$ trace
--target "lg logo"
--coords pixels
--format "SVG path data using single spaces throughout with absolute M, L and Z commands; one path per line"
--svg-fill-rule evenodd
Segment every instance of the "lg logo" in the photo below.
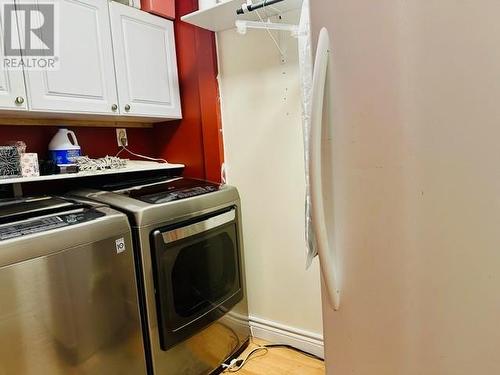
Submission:
M 126 249 L 125 241 L 124 238 L 120 238 L 116 240 L 115 241 L 116 250 L 117 254 L 119 254 L 125 251 Z

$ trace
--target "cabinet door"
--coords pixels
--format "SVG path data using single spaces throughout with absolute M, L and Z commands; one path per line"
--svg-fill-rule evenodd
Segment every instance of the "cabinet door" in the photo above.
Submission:
M 173 22 L 115 2 L 110 2 L 110 9 L 115 63 L 120 111 L 122 115 L 173 118 L 181 118 L 181 112 L 178 81 Z
M 24 77 L 22 68 L 18 68 L 14 70 L 4 68 L 6 62 L 4 52 L 4 35 L 5 25 L 3 24 L 4 18 L 4 4 L 14 4 L 14 1 L 0 1 L 0 85 L 0 109 L 19 110 L 27 110 L 26 90 L 25 88 Z M 11 37 L 18 40 L 19 36 L 17 32 L 17 23 L 14 13 L 11 13 L 12 21 L 11 25 L 13 30 Z M 18 47 L 20 45 L 18 41 L 17 43 Z
M 106 0 L 35 0 L 40 4 L 52 3 L 56 5 L 56 13 L 55 22 L 59 22 L 58 41 L 56 36 L 56 57 L 60 66 L 54 70 L 26 71 L 26 77 L 30 108 L 35 111 L 54 112 L 87 113 L 105 114 L 114 113 L 113 104 L 117 105 L 116 81 L 115 80 L 108 5 Z M 23 0 L 19 3 L 33 2 L 31 0 Z

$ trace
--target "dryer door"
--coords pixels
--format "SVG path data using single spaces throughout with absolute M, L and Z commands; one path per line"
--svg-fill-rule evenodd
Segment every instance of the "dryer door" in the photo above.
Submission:
M 236 213 L 234 207 L 230 209 L 183 223 L 156 230 L 152 234 L 153 262 L 161 349 L 167 350 L 179 342 L 193 335 L 212 322 L 221 317 L 243 298 L 241 278 Z

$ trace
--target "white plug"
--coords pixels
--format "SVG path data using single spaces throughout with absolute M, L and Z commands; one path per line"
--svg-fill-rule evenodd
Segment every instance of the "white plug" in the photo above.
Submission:
M 234 359 L 232 359 L 229 364 L 227 364 L 223 363 L 222 366 L 226 372 L 226 370 L 227 370 L 231 372 L 231 370 L 237 367 L 237 362 L 240 361 L 236 358 Z
M 116 131 L 117 143 L 119 147 L 127 147 L 128 145 L 128 140 L 127 133 L 126 129 L 116 129 Z

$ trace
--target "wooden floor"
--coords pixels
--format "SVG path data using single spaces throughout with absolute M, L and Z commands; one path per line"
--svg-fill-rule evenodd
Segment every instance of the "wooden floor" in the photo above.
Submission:
M 255 353 L 242 369 L 235 374 L 241 375 L 325 375 L 325 370 L 324 362 L 304 355 L 295 351 L 283 348 L 273 348 L 266 351 Z M 245 358 L 246 354 L 259 345 L 266 344 L 266 342 L 254 338 L 253 341 L 239 358 Z

